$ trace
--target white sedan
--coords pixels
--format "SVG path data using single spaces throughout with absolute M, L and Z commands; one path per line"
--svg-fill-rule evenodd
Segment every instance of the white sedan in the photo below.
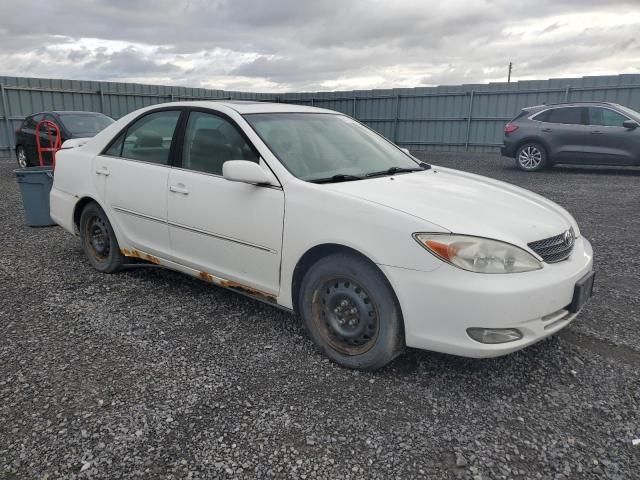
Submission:
M 593 284 L 592 249 L 569 212 L 541 196 L 499 181 L 423 163 L 350 117 L 329 110 L 291 105 L 233 101 L 225 102 L 180 102 L 148 107 L 128 114 L 85 143 L 75 141 L 59 152 L 51 197 L 51 217 L 62 227 L 79 236 L 90 263 L 101 272 L 114 273 L 133 257 L 176 270 L 298 313 L 314 342 L 331 359 L 349 368 L 374 369 L 386 365 L 408 346 L 470 357 L 491 357 L 513 352 L 552 334 L 571 323 L 591 294 Z

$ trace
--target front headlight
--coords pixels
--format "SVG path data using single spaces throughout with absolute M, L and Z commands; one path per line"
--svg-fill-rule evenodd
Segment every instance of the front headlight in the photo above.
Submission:
M 444 261 L 462 269 L 474 272 L 493 274 L 526 272 L 541 269 L 542 265 L 535 257 L 524 250 L 511 244 L 489 239 L 464 235 L 416 233 L 414 237 L 424 248 Z

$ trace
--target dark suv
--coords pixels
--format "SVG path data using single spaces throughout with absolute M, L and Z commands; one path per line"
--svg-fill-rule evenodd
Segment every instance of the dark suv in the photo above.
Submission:
M 529 107 L 525 108 L 504 127 L 504 138 L 501 150 L 502 155 L 515 158 L 518 168 L 527 171 L 536 171 L 557 163 L 612 165 L 640 165 L 640 113 L 620 105 L 606 102 L 577 102 Z
M 53 111 L 34 114 L 26 117 L 22 124 L 16 131 L 15 143 L 17 160 L 20 167 L 35 166 L 39 164 L 36 140 L 36 125 L 43 120 L 53 121 L 60 128 L 61 142 L 74 138 L 92 137 L 115 121 L 102 113 L 77 111 Z M 42 147 L 49 147 L 49 142 L 45 127 L 40 130 L 40 142 Z M 52 157 L 47 153 L 42 158 L 48 160 Z

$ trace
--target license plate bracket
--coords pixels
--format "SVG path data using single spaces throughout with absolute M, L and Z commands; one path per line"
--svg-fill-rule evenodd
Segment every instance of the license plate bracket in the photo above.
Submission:
M 571 313 L 576 313 L 586 304 L 593 294 L 593 289 L 595 278 L 595 271 L 591 271 L 576 282 L 572 301 L 568 308 Z

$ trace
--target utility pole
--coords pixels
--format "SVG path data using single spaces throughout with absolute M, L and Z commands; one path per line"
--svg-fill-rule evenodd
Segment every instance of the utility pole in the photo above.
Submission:
M 508 83 L 510 83 L 512 70 L 512 62 L 509 62 L 508 71 Z

